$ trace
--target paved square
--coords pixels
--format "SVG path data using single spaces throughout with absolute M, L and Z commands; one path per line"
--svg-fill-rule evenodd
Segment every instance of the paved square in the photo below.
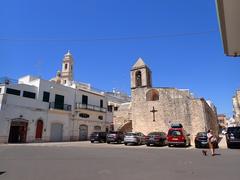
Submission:
M 128 179 L 135 180 L 158 179 L 170 180 L 174 179 L 195 180 L 201 180 L 210 179 L 212 180 L 239 179 L 239 172 L 240 153 L 239 149 L 217 149 L 218 156 L 203 156 L 201 150 L 193 148 L 179 148 L 157 147 L 135 146 L 125 146 L 122 144 L 102 144 L 96 143 L 92 144 L 88 142 L 74 142 L 72 143 L 54 143 L 32 144 L 8 145 L 0 145 L 0 171 L 5 172 L 0 175 L 0 180 L 15 180 L 19 179 L 28 180 L 48 180 L 46 179 L 71 180 L 79 179 L 90 180 L 96 179 L 101 180 L 112 179 L 117 180 Z

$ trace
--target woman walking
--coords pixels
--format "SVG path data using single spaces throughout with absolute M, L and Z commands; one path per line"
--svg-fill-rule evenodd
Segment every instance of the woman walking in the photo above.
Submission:
M 209 129 L 207 133 L 208 140 L 210 151 L 211 149 L 211 155 L 214 156 L 215 154 L 215 150 L 217 142 L 217 138 L 213 135 L 213 133 L 211 129 Z

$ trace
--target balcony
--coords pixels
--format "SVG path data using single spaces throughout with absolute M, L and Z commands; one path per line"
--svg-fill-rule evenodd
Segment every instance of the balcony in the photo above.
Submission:
M 54 109 L 66 111 L 71 111 L 72 107 L 71 109 L 71 105 L 65 104 L 58 104 L 54 102 L 50 102 L 49 105 L 49 109 Z
M 85 109 L 93 111 L 106 112 L 106 108 L 101 107 L 99 106 L 87 104 L 77 103 L 76 102 L 75 109 Z

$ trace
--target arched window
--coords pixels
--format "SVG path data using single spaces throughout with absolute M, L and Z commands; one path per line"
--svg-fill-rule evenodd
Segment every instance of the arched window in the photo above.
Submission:
M 141 71 L 137 71 L 135 75 L 136 79 L 136 87 L 138 87 L 142 86 L 142 78 Z
M 146 95 L 146 100 L 149 101 L 155 101 L 159 100 L 159 92 L 157 90 L 153 89 L 151 90 L 149 90 Z
M 97 131 L 101 131 L 101 126 L 94 126 L 94 130 Z
M 91 116 L 89 114 L 83 113 L 79 113 L 79 117 L 84 118 L 89 118 Z

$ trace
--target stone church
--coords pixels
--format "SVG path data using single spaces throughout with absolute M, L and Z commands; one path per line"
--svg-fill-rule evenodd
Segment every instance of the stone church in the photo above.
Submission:
M 172 123 L 181 123 L 188 133 L 195 137 L 196 132 L 205 131 L 211 128 L 217 133 L 217 114 L 216 109 L 212 107 L 202 98 L 194 98 L 190 91 L 185 89 L 180 89 L 164 87 L 152 87 L 152 75 L 151 71 L 141 58 L 139 58 L 132 68 L 131 71 L 131 102 L 127 104 L 125 103 L 120 107 L 118 112 L 116 112 L 114 120 L 115 129 L 123 131 L 137 131 L 146 134 L 153 131 L 162 131 L 167 132 Z

